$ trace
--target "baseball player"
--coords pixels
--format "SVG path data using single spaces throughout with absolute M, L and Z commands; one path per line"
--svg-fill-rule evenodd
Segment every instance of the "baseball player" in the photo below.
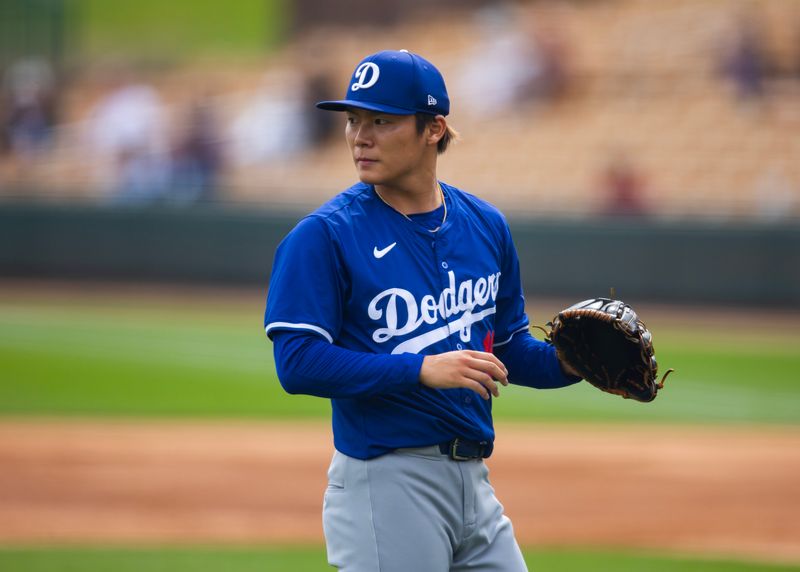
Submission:
M 329 564 L 345 571 L 429 571 L 468 570 L 518 571 L 527 569 L 509 522 L 489 483 L 484 461 L 493 451 L 492 399 L 499 396 L 498 385 L 513 383 L 540 388 L 564 387 L 581 379 L 561 366 L 552 347 L 530 336 L 516 253 L 505 217 L 491 205 L 436 178 L 437 159 L 456 135 L 446 122 L 450 105 L 445 83 L 436 67 L 418 55 L 403 50 L 374 53 L 358 64 L 348 84 L 345 100 L 318 102 L 319 108 L 345 113 L 345 137 L 360 181 L 300 221 L 281 243 L 275 256 L 265 314 L 265 332 L 273 340 L 277 374 L 286 391 L 331 399 L 334 449 L 324 500 L 323 521 Z

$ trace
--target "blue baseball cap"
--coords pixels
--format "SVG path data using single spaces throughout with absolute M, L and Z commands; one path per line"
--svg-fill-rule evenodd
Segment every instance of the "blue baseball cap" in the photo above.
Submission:
M 344 99 L 340 100 L 317 102 L 316 107 L 326 110 L 345 111 L 352 107 L 398 115 L 410 115 L 418 113 L 425 113 L 435 115 L 448 115 L 450 104 L 444 80 L 438 69 L 430 62 L 418 55 L 404 50 L 398 51 L 382 51 L 364 58 L 356 68 L 352 76 Z

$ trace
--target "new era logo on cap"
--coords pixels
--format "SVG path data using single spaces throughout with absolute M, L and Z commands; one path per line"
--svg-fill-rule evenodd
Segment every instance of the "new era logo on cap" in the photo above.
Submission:
M 404 50 L 398 51 L 383 51 L 366 57 L 356 68 L 348 85 L 345 99 L 332 101 L 323 101 L 316 104 L 318 108 L 337 111 L 344 111 L 353 107 L 392 114 L 405 115 L 420 113 L 448 115 L 449 111 L 449 99 L 443 77 L 434 65 L 420 56 Z

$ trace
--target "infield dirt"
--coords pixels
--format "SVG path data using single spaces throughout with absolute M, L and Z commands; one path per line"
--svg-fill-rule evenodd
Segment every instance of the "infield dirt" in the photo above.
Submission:
M 0 544 L 74 543 L 321 543 L 321 504 L 327 466 L 333 450 L 327 423 L 174 422 L 6 420 L 0 423 Z M 800 430 L 793 428 L 634 426 L 572 426 L 499 424 L 496 452 L 488 462 L 494 486 L 515 526 L 519 541 L 526 546 L 561 546 L 642 548 L 795 562 L 800 561 L 800 454 Z

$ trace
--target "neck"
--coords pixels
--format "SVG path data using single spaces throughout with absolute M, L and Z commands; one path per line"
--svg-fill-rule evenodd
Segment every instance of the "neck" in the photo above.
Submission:
M 442 198 L 435 175 L 415 185 L 404 186 L 386 185 L 380 184 L 375 186 L 375 190 L 386 203 L 399 212 L 406 215 L 433 211 L 442 205 Z

